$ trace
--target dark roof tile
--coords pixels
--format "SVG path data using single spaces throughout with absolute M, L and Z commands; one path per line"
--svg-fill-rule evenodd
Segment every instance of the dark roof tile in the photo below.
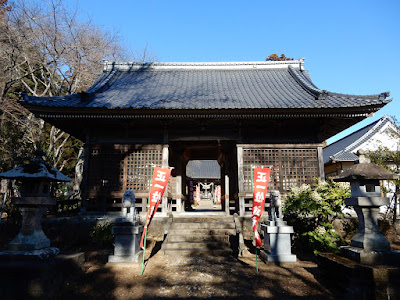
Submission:
M 110 64 L 96 83 L 84 93 L 58 97 L 25 97 L 25 103 L 36 106 L 59 107 L 124 109 L 128 108 L 139 109 L 267 109 L 306 108 L 334 108 L 368 106 L 373 105 L 382 106 L 390 101 L 377 95 L 365 96 L 358 96 L 332 93 L 320 90 L 313 84 L 307 71 L 303 70 L 303 61 L 290 61 L 284 62 L 215 63 L 157 63 L 149 65 L 128 63 L 122 64 Z

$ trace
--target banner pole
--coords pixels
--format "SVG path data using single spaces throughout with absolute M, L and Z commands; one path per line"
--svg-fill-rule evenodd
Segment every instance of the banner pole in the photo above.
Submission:
M 258 270 L 258 257 L 257 246 L 255 251 L 256 253 L 256 271 L 257 277 L 259 273 Z
M 142 263 L 141 271 L 141 275 L 143 275 L 144 269 L 145 252 L 146 246 L 147 231 L 147 229 L 145 232 L 145 234 L 143 247 Z M 146 222 L 147 224 L 147 219 Z
M 152 166 L 151 171 L 151 179 L 149 187 L 149 195 L 147 208 L 146 213 L 146 217 L 145 226 L 144 228 L 145 232 L 143 248 L 142 262 L 141 275 L 143 275 L 144 268 L 145 252 L 146 246 L 147 230 L 149 214 L 149 206 L 151 195 L 150 196 L 151 187 L 152 183 L 153 173 L 154 166 Z

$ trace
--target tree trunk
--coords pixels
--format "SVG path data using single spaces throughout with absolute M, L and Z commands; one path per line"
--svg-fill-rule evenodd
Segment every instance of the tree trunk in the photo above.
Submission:
M 78 154 L 77 161 L 75 168 L 75 177 L 73 183 L 73 198 L 76 199 L 81 199 L 81 191 L 80 186 L 82 182 L 83 176 L 84 155 L 84 149 L 85 148 L 81 147 Z
M 396 230 L 397 217 L 397 213 L 398 199 L 397 192 L 398 194 L 398 188 L 396 184 L 395 192 L 393 196 L 394 197 L 394 201 L 393 216 L 393 225 Z M 398 233 L 399 235 L 400 233 L 400 232 Z

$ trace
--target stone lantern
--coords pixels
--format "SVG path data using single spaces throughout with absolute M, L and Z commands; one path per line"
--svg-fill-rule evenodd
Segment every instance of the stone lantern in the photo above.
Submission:
M 20 197 L 12 198 L 12 203 L 18 207 L 22 217 L 22 225 L 20 231 L 14 240 L 9 243 L 8 249 L 12 251 L 25 252 L 48 249 L 50 249 L 50 241 L 43 232 L 41 223 L 42 217 L 48 207 L 56 205 L 56 199 L 51 197 L 51 182 L 67 182 L 72 180 L 56 169 L 51 167 L 41 157 L 46 154 L 40 150 L 34 152 L 35 157 L 28 164 L 21 166 L 0 174 L 0 178 L 4 178 L 13 180 L 17 180 L 21 182 Z M 52 252 L 58 253 L 58 249 L 54 248 Z
M 342 254 L 349 258 L 364 263 L 377 263 L 382 262 L 383 258 L 386 254 L 391 252 L 390 243 L 382 234 L 379 230 L 378 225 L 379 206 L 389 205 L 389 198 L 385 197 L 381 197 L 380 180 L 388 180 L 397 179 L 398 176 L 380 166 L 371 163 L 365 156 L 364 151 L 358 151 L 359 163 L 344 171 L 333 179 L 335 182 L 350 182 L 351 190 L 351 198 L 345 199 L 345 204 L 353 207 L 357 214 L 358 218 L 358 231 L 351 241 L 350 246 L 342 247 Z

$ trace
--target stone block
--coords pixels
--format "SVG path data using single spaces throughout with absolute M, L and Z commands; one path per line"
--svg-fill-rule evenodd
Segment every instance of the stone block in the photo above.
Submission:
M 6 252 L 0 262 L 0 299 L 60 299 L 60 291 L 63 287 L 66 281 L 75 276 L 79 278 L 83 273 L 83 264 L 85 257 L 84 253 L 77 253 L 69 255 L 62 255 L 52 256 L 54 249 L 48 249 L 48 251 L 42 250 L 32 251 L 31 255 L 15 255 L 11 256 L 10 251 L 3 251 Z M 5 260 L 6 256 L 9 259 Z
M 291 239 L 290 234 L 293 233 L 293 226 L 287 226 L 285 221 L 284 224 L 286 225 L 277 226 L 273 226 L 262 224 L 261 223 L 261 227 L 264 232 L 264 249 L 266 253 L 266 260 L 274 262 L 296 262 L 297 260 L 296 255 L 291 254 Z M 268 221 L 267 224 L 277 224 L 273 221 Z
M 108 263 L 139 263 L 142 261 L 143 255 L 143 251 L 141 250 L 135 254 L 131 255 L 110 255 L 108 258 Z
M 138 263 L 142 254 L 139 246 L 143 230 L 143 226 L 135 226 L 132 224 L 127 224 L 123 225 L 115 226 L 111 229 L 115 237 L 114 244 L 114 255 L 110 255 L 108 261 L 110 263 L 118 263 L 122 262 L 129 263 Z
M 343 298 L 348 299 L 400 299 L 400 270 L 399 266 L 389 265 L 382 265 L 376 266 L 363 264 L 332 253 L 320 253 L 318 256 L 318 264 L 323 280 L 327 281 L 337 289 L 343 291 Z

